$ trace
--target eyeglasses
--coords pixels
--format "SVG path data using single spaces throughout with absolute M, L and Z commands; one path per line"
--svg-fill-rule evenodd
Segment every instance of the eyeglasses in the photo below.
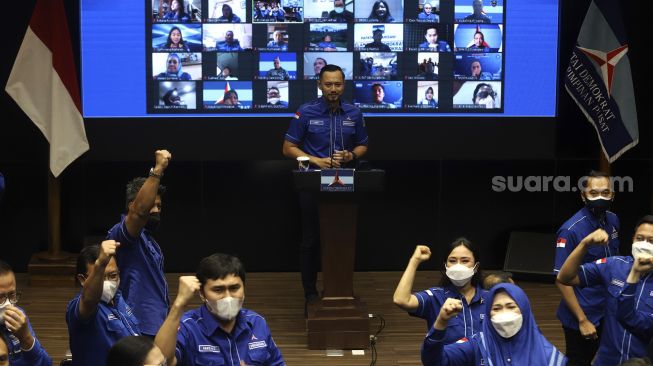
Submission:
M 21 292 L 11 292 L 7 294 L 0 294 L 0 304 L 4 304 L 7 300 L 8 299 L 11 304 L 14 305 L 18 302 L 22 294 Z

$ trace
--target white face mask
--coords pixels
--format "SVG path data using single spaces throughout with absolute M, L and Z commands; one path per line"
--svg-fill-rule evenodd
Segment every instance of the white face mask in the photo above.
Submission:
M 269 98 L 269 103 L 274 104 L 275 104 L 279 103 L 280 99 L 281 98 Z
M 213 301 L 205 300 L 208 308 L 212 314 L 213 314 L 221 320 L 226 321 L 230 321 L 236 318 L 242 307 L 243 302 L 245 298 L 228 297 L 219 300 Z
M 109 303 L 114 297 L 118 289 L 119 285 L 119 281 L 111 281 L 105 280 L 103 284 L 103 290 L 101 300 L 104 302 Z
M 11 304 L 9 300 L 10 299 L 6 299 L 4 303 L 0 304 L 0 324 L 4 323 L 4 321 L 3 319 L 6 307 L 7 307 Z
M 491 317 L 491 321 L 493 326 L 499 335 L 505 338 L 510 338 L 516 334 L 520 330 L 522 326 L 523 320 L 522 314 L 518 314 L 511 311 L 509 312 L 505 311 L 497 314 Z
M 453 284 L 458 287 L 462 287 L 466 285 L 472 278 L 476 271 L 477 265 L 471 268 L 459 263 L 452 266 L 446 268 L 446 274 Z
M 653 257 L 653 244 L 646 241 L 637 241 L 632 244 L 632 254 L 633 258 L 649 258 Z

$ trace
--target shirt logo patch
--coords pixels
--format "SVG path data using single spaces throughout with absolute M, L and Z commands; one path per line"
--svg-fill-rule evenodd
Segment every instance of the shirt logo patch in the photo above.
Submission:
M 564 238 L 558 238 L 558 239 L 556 243 L 556 247 L 561 248 L 565 248 L 566 244 L 566 239 Z
M 426 292 L 429 296 L 433 296 L 433 294 L 431 290 L 429 289 L 427 289 Z
M 113 313 L 109 313 L 107 319 L 110 321 L 115 320 L 119 320 L 118 319 Z
M 198 347 L 198 351 L 201 352 L 220 353 L 219 347 L 218 346 L 210 345 L 199 345 Z
M 261 348 L 266 348 L 267 346 L 266 342 L 265 340 L 261 340 L 263 341 L 252 342 L 248 344 L 249 350 L 251 350 Z
M 455 342 L 456 343 L 464 343 L 469 341 L 468 338 L 464 337 Z
M 318 125 L 323 126 L 324 124 L 324 120 L 316 119 L 311 119 L 310 121 L 309 119 L 309 124 L 312 125 Z
M 610 236 L 610 239 L 615 239 L 619 237 L 618 233 L 614 227 L 613 226 L 613 231 Z
M 650 296 L 653 296 L 653 291 L 651 291 L 650 294 Z
M 601 258 L 603 259 L 599 259 L 594 262 L 597 264 L 603 264 L 607 262 L 607 258 Z
M 613 278 L 610 283 L 619 287 L 624 287 L 625 283 L 623 281 Z
M 479 314 L 480 321 L 481 320 L 485 319 L 484 318 L 484 315 L 486 314 L 481 314 L 483 313 Z
M 252 340 L 258 340 L 258 339 L 253 333 L 251 339 Z
M 301 116 L 300 112 L 296 112 L 294 117 L 295 119 L 299 119 Z

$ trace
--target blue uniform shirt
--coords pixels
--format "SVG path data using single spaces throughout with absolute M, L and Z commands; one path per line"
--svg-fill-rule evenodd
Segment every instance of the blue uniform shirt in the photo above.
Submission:
M 332 114 L 327 103 L 322 97 L 308 103 L 303 104 L 296 113 L 284 138 L 297 145 L 301 145 L 304 152 L 310 155 L 318 157 L 327 157 L 332 155 L 331 147 L 335 150 L 346 150 L 351 151 L 354 147 L 368 144 L 368 137 L 363 116 L 360 109 L 351 104 L 341 101 L 340 109 Z
M 231 44 L 226 41 L 222 41 L 216 42 L 216 49 L 219 51 L 243 51 L 238 40 L 234 40 Z
M 649 340 L 653 339 L 653 313 L 651 309 L 653 308 L 653 298 L 650 293 L 645 298 L 644 302 L 640 304 L 641 294 L 637 292 L 638 284 L 633 284 L 627 283 L 619 298 L 618 303 L 617 314 L 618 320 L 623 327 L 628 331 L 645 342 Z M 645 281 L 650 273 L 645 276 Z
M 609 235 L 609 241 L 607 246 L 591 246 L 583 259 L 583 264 L 619 254 L 619 234 L 620 223 L 618 218 L 614 213 L 607 211 L 604 221 L 599 221 L 587 208 L 583 207 L 560 227 L 557 234 L 554 274 L 557 274 L 567 258 L 583 239 L 598 228 L 603 228 Z M 598 327 L 603 316 L 605 297 L 601 285 L 583 288 L 574 288 L 575 295 L 588 320 Z M 557 316 L 563 327 L 578 330 L 579 326 L 577 319 L 561 299 L 557 312 Z
M 134 315 L 132 309 L 126 304 L 119 290 L 114 297 L 115 307 L 99 301 L 95 314 L 85 321 L 79 317 L 79 304 L 81 300 L 81 293 L 68 303 L 66 315 L 66 321 L 68 325 L 69 342 L 73 360 L 73 365 L 85 366 L 90 365 L 98 366 L 105 365 L 108 353 L 113 344 L 124 337 L 140 334 L 138 321 Z
M 15 366 L 52 366 L 52 360 L 43 348 L 37 338 L 28 319 L 27 318 L 30 333 L 34 339 L 34 344 L 30 350 L 24 351 L 21 349 L 21 345 L 18 338 L 6 328 L 4 321 L 0 326 L 0 334 L 6 341 L 8 349 L 9 361 L 10 365 Z M 25 314 L 25 311 L 19 307 L 17 308 Z M 23 347 L 27 347 L 24 344 Z
M 140 328 L 143 333 L 149 335 L 155 335 L 166 318 L 169 306 L 168 288 L 164 273 L 164 260 L 162 252 L 159 246 L 147 230 L 142 230 L 138 238 L 132 238 L 126 229 L 125 216 L 123 215 L 120 223 L 116 224 L 109 232 L 107 238 L 121 243 L 120 247 L 116 252 L 116 259 L 120 274 L 120 289 L 125 300 L 134 311 L 136 317 L 140 322 Z
M 241 361 L 248 365 L 255 365 L 278 366 L 285 365 L 282 355 L 273 340 L 268 327 L 263 317 L 252 311 L 243 308 L 237 317 L 235 326 L 230 334 L 226 333 L 221 327 L 214 315 L 204 305 L 196 309 L 187 312 L 183 315 L 178 332 L 175 354 L 178 366 L 210 365 L 241 366 Z
M 582 265 L 578 275 L 581 287 L 600 285 L 604 290 L 605 310 L 599 348 L 593 366 L 612 366 L 620 364 L 630 358 L 646 356 L 646 347 L 648 342 L 643 342 L 622 327 L 617 318 L 618 301 L 626 285 L 626 280 L 632 266 L 633 258 L 629 256 L 613 256 Z M 653 313 L 653 280 L 649 273 L 637 283 L 636 298 L 637 310 Z
M 440 311 L 441 307 L 448 298 L 461 299 L 464 310 L 449 321 L 446 331 L 446 335 L 443 342 L 447 344 L 453 343 L 463 338 L 470 338 L 481 330 L 481 326 L 485 311 L 485 296 L 488 292 L 477 285 L 475 294 L 470 304 L 468 304 L 464 296 L 459 293 L 456 287 L 450 286 L 444 288 L 440 287 L 436 287 L 415 293 L 419 303 L 418 308 L 413 312 L 409 312 L 410 315 L 426 320 L 427 330 L 431 329 Z

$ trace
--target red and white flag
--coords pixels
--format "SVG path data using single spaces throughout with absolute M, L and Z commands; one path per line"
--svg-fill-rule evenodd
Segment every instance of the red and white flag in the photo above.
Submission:
M 85 133 L 78 80 L 73 55 L 71 42 L 64 9 L 63 0 L 38 0 L 5 88 L 6 92 L 11 96 L 25 113 L 41 131 L 50 144 L 50 170 L 56 178 L 72 162 L 89 149 L 88 141 Z

